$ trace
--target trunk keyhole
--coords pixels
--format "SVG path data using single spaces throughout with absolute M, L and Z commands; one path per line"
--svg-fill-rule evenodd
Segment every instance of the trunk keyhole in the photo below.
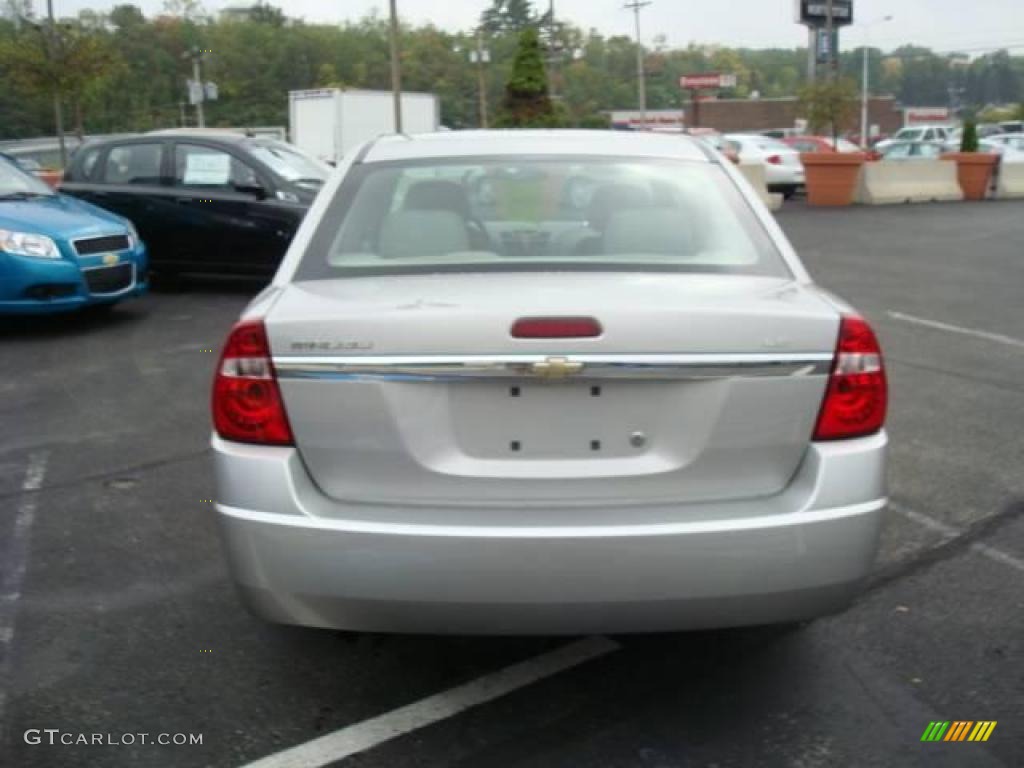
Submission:
M 592 386 L 590 389 L 590 393 L 592 397 L 600 397 L 602 393 L 600 386 Z
M 601 440 L 590 440 L 590 447 L 592 451 L 601 451 Z
M 521 443 L 517 440 L 510 441 L 510 450 L 514 452 L 520 451 L 521 447 Z
M 512 397 L 520 397 L 520 387 L 516 386 L 512 386 L 509 390 L 509 395 Z

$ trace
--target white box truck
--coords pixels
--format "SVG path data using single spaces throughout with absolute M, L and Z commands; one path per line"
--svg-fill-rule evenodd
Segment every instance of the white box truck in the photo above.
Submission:
M 337 162 L 348 152 L 363 142 L 395 131 L 392 93 L 387 91 L 332 89 L 290 91 L 289 96 L 290 141 L 304 151 L 326 162 Z M 403 132 L 408 134 L 438 131 L 440 124 L 440 105 L 436 94 L 404 92 L 402 96 L 402 112 Z

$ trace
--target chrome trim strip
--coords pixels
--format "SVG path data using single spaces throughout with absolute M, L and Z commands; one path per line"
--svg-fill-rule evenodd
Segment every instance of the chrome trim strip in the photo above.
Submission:
M 376 356 L 317 357 L 291 356 L 274 357 L 273 361 L 278 377 L 296 379 L 385 380 L 394 381 L 446 381 L 466 379 L 517 379 L 546 380 L 532 369 L 535 364 L 547 362 L 553 356 L 584 364 L 581 372 L 558 378 L 563 381 L 617 378 L 622 379 L 693 379 L 771 377 L 796 377 L 828 374 L 832 366 L 834 356 L 829 353 L 787 354 L 754 354 L 612 355 L 586 354 L 557 356 L 537 355 Z

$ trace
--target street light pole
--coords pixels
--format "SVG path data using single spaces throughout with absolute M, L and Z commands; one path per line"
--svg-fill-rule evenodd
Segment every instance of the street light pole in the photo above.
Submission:
M 391 77 L 393 100 L 395 133 L 401 134 L 403 132 L 402 117 L 401 88 L 401 74 L 399 50 L 399 27 L 396 0 L 390 0 L 390 55 Z
M 640 115 L 640 124 L 645 129 L 647 124 L 646 115 L 646 88 L 644 66 L 644 58 L 640 28 L 640 10 L 652 4 L 652 0 L 634 0 L 625 4 L 625 9 L 634 11 L 636 36 L 636 59 L 638 94 L 638 104 Z
M 827 21 L 826 34 L 829 56 L 830 75 L 831 79 L 836 80 L 838 72 L 838 53 L 836 49 L 834 10 L 833 0 L 828 0 L 827 5 Z
M 865 37 L 863 47 L 861 102 L 861 122 L 860 143 L 863 148 L 868 149 L 869 133 L 869 45 L 871 27 L 877 24 L 890 21 L 894 18 L 891 14 L 881 18 L 865 24 Z

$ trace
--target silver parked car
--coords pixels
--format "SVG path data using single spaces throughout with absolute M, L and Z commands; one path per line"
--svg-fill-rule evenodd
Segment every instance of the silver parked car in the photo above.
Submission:
M 449 133 L 379 139 L 341 163 L 306 217 L 272 284 L 251 303 L 228 338 L 215 378 L 213 402 L 217 511 L 233 576 L 248 606 L 270 621 L 354 630 L 479 633 L 570 633 L 671 630 L 800 620 L 839 609 L 850 600 L 873 564 L 884 506 L 886 381 L 877 340 L 868 324 L 843 302 L 814 285 L 775 221 L 734 167 L 695 139 L 623 133 L 518 131 Z

